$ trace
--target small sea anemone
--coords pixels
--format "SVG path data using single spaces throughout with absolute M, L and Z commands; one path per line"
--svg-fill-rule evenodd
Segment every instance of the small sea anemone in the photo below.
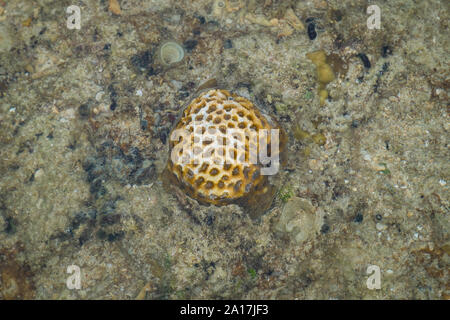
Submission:
M 159 49 L 158 54 L 162 64 L 166 66 L 172 65 L 177 63 L 181 61 L 184 57 L 184 49 L 177 43 L 173 41 L 167 41 L 162 44 Z

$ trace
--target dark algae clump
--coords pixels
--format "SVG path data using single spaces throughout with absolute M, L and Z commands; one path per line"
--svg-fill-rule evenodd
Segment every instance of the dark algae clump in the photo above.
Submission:
M 365 53 L 359 53 L 358 56 L 361 60 L 365 68 L 369 69 L 370 67 L 371 69 L 371 64 L 369 60 L 369 59 Z

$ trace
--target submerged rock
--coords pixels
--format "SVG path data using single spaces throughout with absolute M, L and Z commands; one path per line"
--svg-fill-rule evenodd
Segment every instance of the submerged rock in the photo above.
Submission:
M 302 243 L 315 237 L 322 230 L 323 222 L 323 211 L 312 206 L 307 200 L 296 197 L 292 197 L 286 204 L 279 219 L 274 228 L 276 232 L 282 235 L 287 235 L 289 238 L 297 243 Z

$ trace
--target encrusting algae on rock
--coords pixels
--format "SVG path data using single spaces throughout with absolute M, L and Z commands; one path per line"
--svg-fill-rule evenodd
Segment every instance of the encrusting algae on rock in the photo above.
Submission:
M 335 79 L 335 76 L 333 70 L 329 64 L 327 63 L 327 59 L 324 51 L 322 50 L 306 53 L 307 58 L 311 60 L 316 67 L 318 80 L 319 84 L 318 91 L 320 101 L 320 105 L 323 106 L 328 96 L 328 92 L 326 89 L 326 85 Z
M 183 112 L 181 117 L 171 133 L 170 152 L 166 170 L 162 180 L 183 189 L 188 195 L 202 203 L 207 204 L 221 205 L 236 203 L 247 209 L 252 217 L 260 216 L 271 205 L 275 192 L 274 188 L 269 182 L 268 176 L 274 175 L 279 171 L 280 161 L 286 141 L 286 135 L 270 117 L 264 115 L 247 99 L 225 90 L 212 89 L 194 99 Z

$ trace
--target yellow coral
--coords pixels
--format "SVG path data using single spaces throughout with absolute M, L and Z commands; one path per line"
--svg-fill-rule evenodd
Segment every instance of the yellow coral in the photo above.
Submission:
M 170 149 L 170 156 L 166 169 L 172 185 L 179 186 L 192 197 L 202 202 L 220 205 L 229 203 L 239 199 L 255 198 L 272 191 L 267 185 L 267 176 L 261 174 L 263 165 L 255 159 L 252 151 L 259 152 L 261 146 L 261 130 L 279 129 L 272 119 L 263 115 L 248 99 L 241 97 L 226 90 L 213 89 L 201 95 L 192 101 L 186 108 L 171 134 Z M 269 133 L 266 141 L 270 159 L 276 157 L 277 152 L 271 142 L 278 140 L 280 153 L 284 148 L 284 132 L 280 131 L 280 136 L 275 138 Z
M 319 50 L 306 54 L 307 58 L 309 58 L 316 67 L 317 75 L 319 84 L 318 93 L 319 93 L 320 105 L 324 105 L 325 101 L 328 96 L 328 91 L 325 89 L 327 84 L 334 80 L 335 76 L 333 70 L 329 64 L 327 63 L 327 59 L 324 50 Z

